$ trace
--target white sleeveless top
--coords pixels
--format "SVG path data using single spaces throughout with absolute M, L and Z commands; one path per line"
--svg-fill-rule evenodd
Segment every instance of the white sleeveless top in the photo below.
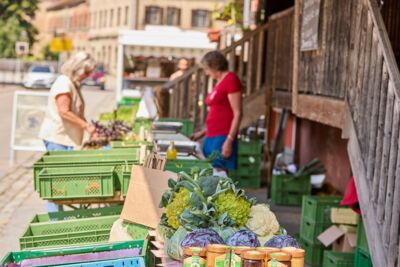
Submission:
M 80 126 L 64 120 L 60 117 L 56 103 L 56 96 L 60 94 L 69 93 L 72 99 L 71 106 L 71 111 L 79 117 L 84 118 L 84 102 L 80 91 L 73 83 L 70 78 L 64 75 L 60 75 L 51 87 L 50 92 L 46 114 L 40 130 L 39 137 L 44 140 L 55 143 L 67 146 L 79 147 L 82 143 L 84 131 Z

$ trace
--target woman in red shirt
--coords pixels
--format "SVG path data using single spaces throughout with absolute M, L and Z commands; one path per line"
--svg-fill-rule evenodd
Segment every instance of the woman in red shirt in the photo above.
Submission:
M 237 135 L 242 115 L 242 103 L 241 82 L 234 72 L 228 72 L 228 62 L 222 53 L 216 51 L 211 51 L 204 56 L 201 62 L 207 75 L 218 82 L 213 89 L 208 95 L 206 99 L 206 103 L 209 109 L 206 121 L 206 129 L 195 133 L 191 139 L 197 140 L 205 136 L 203 147 L 203 151 L 206 157 L 216 151 L 220 151 L 220 157 L 212 162 L 213 167 L 219 170 L 235 169 L 237 162 Z

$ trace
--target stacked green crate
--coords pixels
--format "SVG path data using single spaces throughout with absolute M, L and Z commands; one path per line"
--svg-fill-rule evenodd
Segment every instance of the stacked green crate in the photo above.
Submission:
M 303 195 L 310 195 L 311 189 L 310 176 L 307 175 L 299 176 L 298 177 L 291 174 L 282 174 L 278 175 L 274 175 L 272 178 L 271 191 L 271 199 L 274 204 L 300 206 L 302 202 Z
M 325 247 L 316 238 L 331 225 L 330 216 L 330 209 L 333 207 L 338 207 L 342 197 L 330 196 L 303 196 L 302 207 L 302 212 L 300 230 L 300 238 L 302 246 L 306 251 L 305 262 L 310 265 L 321 265 L 323 260 Z
M 139 156 L 140 148 L 127 148 L 125 149 L 97 150 L 67 151 L 60 151 L 48 152 L 34 164 L 34 186 L 36 191 L 40 192 L 39 174 L 44 168 L 51 169 L 67 169 L 81 167 L 104 167 L 106 166 L 117 167 L 121 165 L 128 165 L 137 164 L 139 161 Z M 117 179 L 116 181 L 115 188 L 120 190 L 120 185 Z
M 188 119 L 184 119 L 168 118 L 160 118 L 159 121 L 168 122 L 181 122 L 183 125 L 181 130 L 180 133 L 188 137 L 189 137 L 193 134 L 194 130 L 194 123 L 192 120 Z
M 354 253 L 342 252 L 329 251 L 325 251 L 324 254 L 323 264 L 322 267 L 353 267 L 354 265 Z
M 357 245 L 355 253 L 354 266 L 357 267 L 372 267 L 372 262 L 371 257 L 369 251 L 368 242 L 366 237 L 365 230 L 363 223 L 364 222 L 360 219 L 358 224 L 357 231 Z
M 230 175 L 233 180 L 238 182 L 238 186 L 245 188 L 259 188 L 261 181 L 261 174 L 262 152 L 262 143 L 256 140 L 247 141 L 240 140 L 238 146 L 238 156 L 237 169 L 230 172 Z

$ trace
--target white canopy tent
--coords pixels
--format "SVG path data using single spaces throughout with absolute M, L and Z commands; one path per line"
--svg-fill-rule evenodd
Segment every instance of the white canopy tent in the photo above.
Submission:
M 209 41 L 206 33 L 194 31 L 183 31 L 176 27 L 162 26 L 146 26 L 145 30 L 124 30 L 119 33 L 117 66 L 117 101 L 121 99 L 123 95 L 124 63 L 124 53 L 134 54 L 133 55 L 149 57 L 181 57 L 196 58 L 197 62 L 208 51 L 216 49 L 216 44 Z

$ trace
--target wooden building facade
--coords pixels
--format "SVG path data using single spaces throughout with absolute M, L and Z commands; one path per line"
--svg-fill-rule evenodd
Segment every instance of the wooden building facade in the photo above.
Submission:
M 373 0 L 295 0 L 291 8 L 281 11 L 278 6 L 290 7 L 290 1 L 267 0 L 269 9 L 281 12 L 270 15 L 268 22 L 222 51 L 229 60 L 231 71 L 235 71 L 243 81 L 244 114 L 243 127 L 261 115 L 265 115 L 269 123 L 266 139 L 273 139 L 277 121 L 283 109 L 289 111 L 292 117 L 291 134 L 296 131 L 296 137 L 289 142 L 295 151 L 295 156 L 300 164 L 317 155 L 326 165 L 330 182 L 342 192 L 350 175 L 354 176 L 374 266 L 400 266 L 399 228 L 400 223 L 400 77 L 398 64 L 400 56 L 400 0 L 377 1 Z M 200 104 L 212 85 L 200 66 L 195 66 L 179 78 L 164 85 L 164 88 L 174 88 L 172 96 L 176 104 L 169 116 L 192 118 L 198 128 L 203 125 L 208 109 Z

